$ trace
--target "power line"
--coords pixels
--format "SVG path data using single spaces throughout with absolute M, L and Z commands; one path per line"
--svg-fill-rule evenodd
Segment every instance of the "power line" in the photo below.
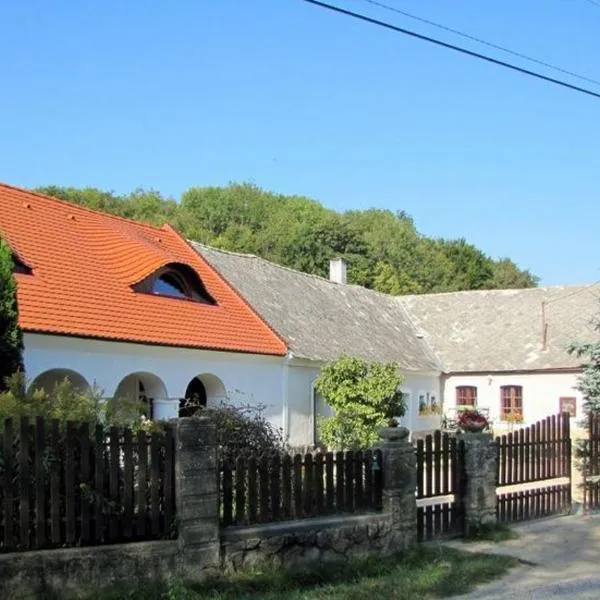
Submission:
M 554 303 L 554 302 L 563 300 L 587 291 L 591 291 L 592 288 L 599 284 L 600 284 L 600 280 L 599 280 L 592 283 L 582 287 L 576 290 L 561 296 L 545 301 L 545 304 L 548 305 Z
M 575 78 L 595 84 L 600 86 L 600 81 L 580 75 L 549 63 L 485 40 L 464 32 L 449 27 L 444 25 L 418 16 L 408 12 L 383 3 L 376 0 L 362 0 L 365 2 L 378 7 L 404 16 L 473 41 L 540 65 Z M 600 7 L 600 3 L 593 3 Z M 587 0 L 592 2 L 594 0 Z
M 588 95 L 598 98 L 600 98 L 600 93 L 565 82 L 506 62 L 492 57 L 469 50 L 468 49 L 417 33 L 388 23 L 317 0 L 303 0 L 303 1 L 337 13 L 341 14 L 416 38 L 478 59 L 510 69 L 514 71 Z

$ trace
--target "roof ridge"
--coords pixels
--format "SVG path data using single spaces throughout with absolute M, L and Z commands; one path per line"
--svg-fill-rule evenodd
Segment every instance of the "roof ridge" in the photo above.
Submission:
M 87 206 L 45 194 L 29 189 L 1 182 L 0 187 L 6 188 L 55 202 L 59 204 L 65 205 L 91 213 L 138 226 L 142 226 L 157 232 L 164 231 L 164 225 L 159 227 L 134 219 L 124 217 L 105 211 L 91 208 Z
M 390 298 L 394 298 L 396 296 L 372 289 L 359 284 L 348 283 L 342 284 L 332 281 L 328 278 L 319 275 L 298 270 L 251 253 L 243 253 L 214 247 L 194 240 L 189 240 L 192 244 L 228 255 L 237 256 L 244 258 L 250 258 L 259 260 L 269 264 L 277 268 L 303 276 L 324 282 L 333 286 L 351 288 L 358 288 L 367 292 L 381 295 Z
M 404 294 L 397 297 L 405 298 L 433 297 L 455 295 L 465 295 L 488 294 L 493 293 L 495 294 L 507 292 L 522 293 L 527 293 L 551 291 L 557 291 L 563 289 L 568 290 L 593 288 L 595 286 L 600 285 L 600 281 L 586 284 L 559 284 L 548 286 L 540 286 L 525 288 L 497 288 L 487 289 L 465 290 L 460 290 L 441 292 L 433 292 L 422 294 Z

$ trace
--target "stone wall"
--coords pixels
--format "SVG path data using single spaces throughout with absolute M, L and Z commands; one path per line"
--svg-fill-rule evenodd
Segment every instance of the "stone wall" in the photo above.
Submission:
M 177 541 L 154 541 L 121 545 L 60 549 L 4 554 L 0 554 L 0 598 L 8 600 L 36 599 L 41 598 L 83 597 L 86 593 L 112 589 L 116 586 L 160 579 L 165 580 L 177 574 L 180 564 Z
M 368 515 L 345 517 L 322 518 L 253 527 L 233 528 L 223 532 L 221 544 L 222 568 L 226 571 L 236 571 L 243 568 L 251 568 L 259 566 L 271 566 L 279 568 L 311 567 L 344 562 L 353 557 L 368 554 L 386 555 L 401 550 L 406 544 L 405 536 L 394 531 L 390 519 L 385 515 Z
M 80 590 L 110 588 L 122 582 L 129 584 L 154 579 L 188 578 L 199 579 L 220 570 L 231 571 L 263 565 L 288 568 L 333 564 L 364 554 L 387 555 L 405 549 L 416 541 L 416 455 L 405 428 L 382 429 L 380 446 L 383 456 L 383 510 L 379 513 L 325 517 L 248 527 L 219 528 L 218 469 L 215 427 L 207 419 L 193 417 L 178 420 L 176 438 L 176 476 L 178 540 L 110 546 L 29 552 L 0 555 L 0 598 L 52 598 L 48 591 L 69 592 L 78 597 Z M 467 486 L 464 499 L 467 523 L 473 528 L 495 519 L 495 447 L 490 436 L 465 436 Z

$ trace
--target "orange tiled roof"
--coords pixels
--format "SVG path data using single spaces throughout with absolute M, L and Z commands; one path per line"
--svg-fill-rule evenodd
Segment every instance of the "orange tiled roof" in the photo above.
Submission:
M 26 331 L 50 333 L 144 343 L 277 355 L 285 355 L 286 345 L 217 272 L 169 225 L 158 228 L 98 212 L 76 205 L 0 183 L 0 232 L 15 252 L 33 271 L 32 275 L 16 274 L 21 327 Z M 192 268 L 199 276 L 209 293 L 217 302 L 216 306 L 185 300 L 135 292 L 131 287 L 168 263 L 182 263 Z

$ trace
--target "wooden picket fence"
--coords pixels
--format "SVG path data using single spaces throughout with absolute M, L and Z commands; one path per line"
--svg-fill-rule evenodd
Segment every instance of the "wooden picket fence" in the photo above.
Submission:
M 382 462 L 380 450 L 309 454 L 284 455 L 275 454 L 258 456 L 252 455 L 238 457 L 236 461 L 224 461 L 221 467 L 221 525 L 225 527 L 235 525 L 247 525 L 337 514 L 365 512 L 381 510 L 382 500 Z
M 497 494 L 497 516 L 499 522 L 504 523 L 533 519 L 552 515 L 567 514 L 571 511 L 571 456 L 570 417 L 567 412 L 549 417 L 530 426 L 496 438 L 498 455 Z
M 590 412 L 588 415 L 588 438 L 583 458 L 583 468 L 584 482 L 583 486 L 584 500 L 584 507 L 586 511 L 600 509 L 600 412 Z
M 432 539 L 437 537 L 462 535 L 464 527 L 464 511 L 462 502 L 464 483 L 464 442 L 451 434 L 439 431 L 418 440 L 416 446 L 417 470 L 417 535 L 419 541 Z
M 174 534 L 174 439 L 170 429 L 160 433 L 133 432 L 129 429 L 96 427 L 91 429 L 87 423 L 48 421 L 37 417 L 33 422 L 24 416 L 19 421 L 5 420 L 0 438 L 0 551 L 7 551 L 101 544 L 163 538 Z

